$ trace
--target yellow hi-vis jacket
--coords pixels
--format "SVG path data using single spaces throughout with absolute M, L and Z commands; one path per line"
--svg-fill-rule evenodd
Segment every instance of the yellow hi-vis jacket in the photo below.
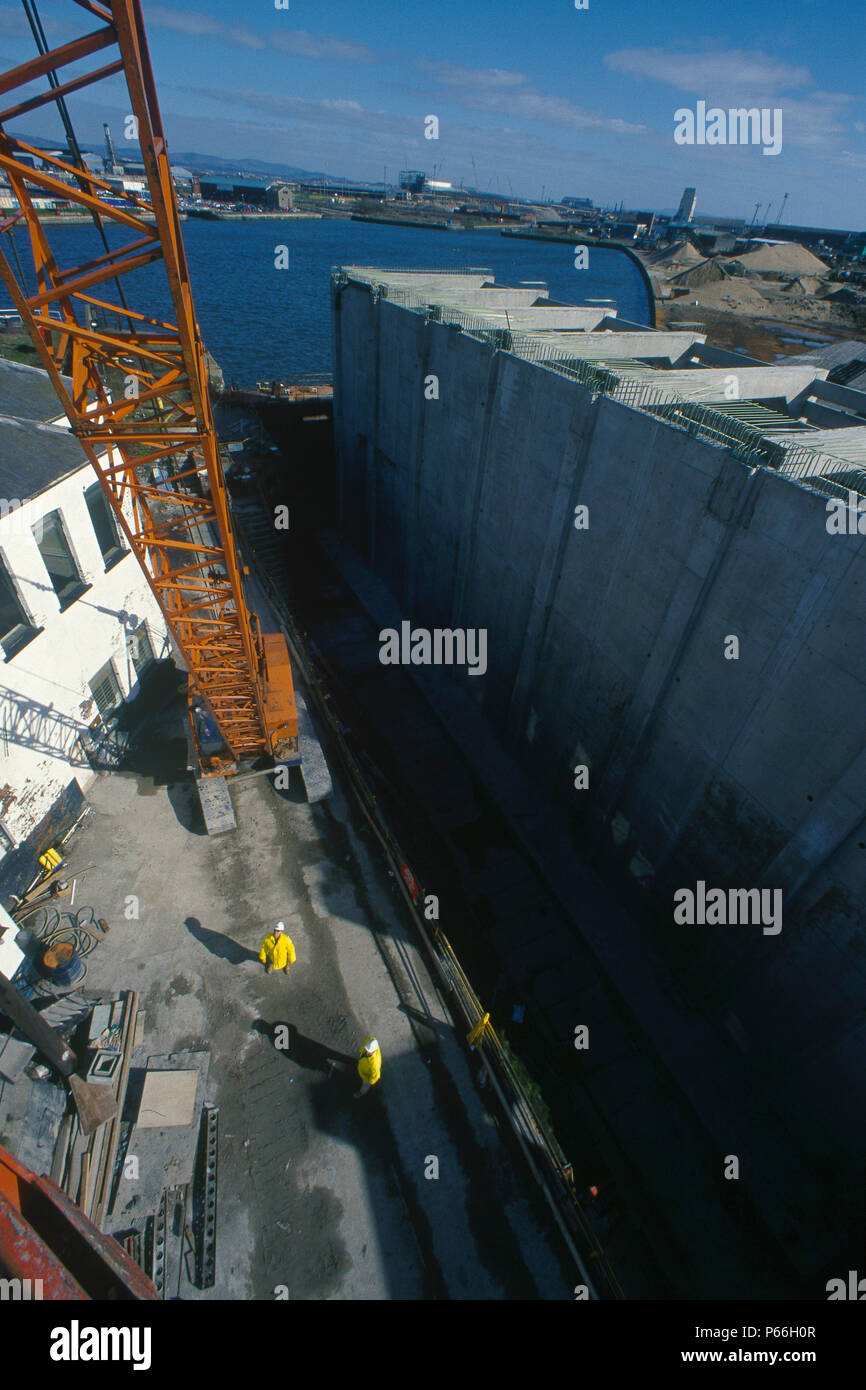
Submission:
M 265 937 L 262 943 L 259 958 L 265 964 L 270 963 L 277 969 L 282 969 L 287 965 L 295 964 L 296 956 L 295 948 L 291 939 L 284 931 L 277 936 L 272 932 Z
M 368 1042 L 372 1040 L 372 1034 L 364 1040 L 359 1058 L 357 1069 L 361 1081 L 373 1085 L 377 1083 L 381 1076 L 382 1062 L 381 1048 L 377 1048 L 375 1052 L 368 1055 L 364 1050 Z

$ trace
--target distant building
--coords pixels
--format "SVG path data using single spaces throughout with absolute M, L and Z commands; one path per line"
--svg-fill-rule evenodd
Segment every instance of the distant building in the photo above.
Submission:
M 0 895 L 21 890 L 10 881 L 13 859 L 27 861 L 26 846 L 71 790 L 78 802 L 94 776 L 88 753 L 110 734 L 112 715 L 138 690 L 141 676 L 156 659 L 170 654 L 166 622 L 77 439 L 71 435 L 47 372 L 0 358 L 0 659 L 3 663 L 0 733 L 4 764 L 0 790 Z
M 176 190 L 185 194 L 189 194 L 193 191 L 195 179 L 193 173 L 187 168 L 180 166 L 171 166 L 171 174 Z
M 260 200 L 264 203 L 266 187 L 264 183 L 243 182 L 225 178 L 202 177 L 200 181 L 201 195 L 204 200 L 224 203 L 245 202 L 254 203 Z
M 561 206 L 578 210 L 594 210 L 594 204 L 591 199 L 586 198 L 566 197 L 561 200 Z
M 213 176 L 202 176 L 199 181 L 201 197 L 208 201 L 243 204 L 287 210 L 292 207 L 292 195 L 296 186 L 287 182 L 237 177 L 233 178 L 217 178 Z
M 292 185 L 285 183 L 276 183 L 269 186 L 267 190 L 267 205 L 274 210 L 284 212 L 294 210 L 294 189 Z
M 774 224 L 768 223 L 764 229 L 766 235 L 779 237 L 798 242 L 819 255 L 823 251 L 830 250 L 854 256 L 866 254 L 866 232 L 862 231 L 858 232 L 841 229 Z
M 297 186 L 300 192 L 320 196 L 339 197 L 353 199 L 362 198 L 383 201 L 388 196 L 382 185 L 337 183 L 321 179 L 313 181 L 300 182 Z
M 651 235 L 655 226 L 656 214 L 649 211 L 635 211 L 631 213 L 631 219 L 635 222 L 637 229 L 639 235 Z
M 144 178 L 135 178 L 129 177 L 124 174 L 116 175 L 104 174 L 103 181 L 119 194 L 129 193 L 139 196 L 147 192 L 147 186 Z
M 691 219 L 695 225 L 710 230 L 732 234 L 746 231 L 746 219 L 714 216 L 695 216 Z
M 426 179 L 424 171 L 411 170 L 401 171 L 399 178 L 399 186 L 401 189 L 414 194 L 420 195 L 423 191 Z
M 678 223 L 690 223 L 694 218 L 696 207 L 696 189 L 693 187 L 688 187 L 684 189 L 674 221 Z
M 741 238 L 736 238 L 731 232 L 712 230 L 695 230 L 692 234 L 692 240 L 705 255 L 731 253 L 745 244 Z

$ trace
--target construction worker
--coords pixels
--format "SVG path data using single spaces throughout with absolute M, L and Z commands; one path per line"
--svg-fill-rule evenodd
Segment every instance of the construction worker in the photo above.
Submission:
M 374 1037 L 368 1036 L 362 1045 L 357 1066 L 358 1073 L 362 1083 L 360 1089 L 354 1093 L 353 1098 L 359 1098 L 378 1082 L 381 1076 L 382 1062 L 382 1053 L 378 1042 Z
M 290 967 L 296 960 L 296 952 L 292 941 L 285 930 L 285 924 L 281 921 L 276 923 L 273 932 L 267 935 L 262 942 L 260 951 L 259 958 L 266 967 L 266 973 L 270 974 L 276 969 L 289 973 Z

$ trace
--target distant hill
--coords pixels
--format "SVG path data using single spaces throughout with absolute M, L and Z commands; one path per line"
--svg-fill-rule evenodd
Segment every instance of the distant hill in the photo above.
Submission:
M 314 171 L 286 164 L 252 159 L 237 160 L 196 152 L 170 150 L 172 165 L 181 165 L 195 172 L 205 171 L 230 173 L 239 175 L 252 173 L 271 178 L 283 177 L 293 181 L 308 181 L 324 179 L 334 181 L 341 181 L 337 177 L 321 171 Z
M 171 163 L 176 166 L 182 166 L 193 172 L 216 172 L 228 174 L 255 174 L 270 178 L 284 178 L 294 181 L 306 182 L 323 179 L 335 182 L 352 182 L 352 180 L 332 175 L 320 170 L 314 171 L 278 162 L 269 162 L 256 159 L 231 159 L 216 155 L 171 149 L 170 153 Z M 56 149 L 63 146 L 63 140 L 49 140 L 43 137 L 33 137 L 19 131 L 11 132 L 14 136 L 39 149 Z M 124 148 L 119 150 L 121 161 L 124 154 L 133 161 L 140 161 L 141 157 L 138 147 L 124 141 Z M 103 155 L 105 151 L 104 143 L 96 145 L 79 141 L 82 152 Z

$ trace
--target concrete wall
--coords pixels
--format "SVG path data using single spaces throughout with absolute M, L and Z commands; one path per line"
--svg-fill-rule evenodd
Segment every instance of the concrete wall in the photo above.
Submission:
M 654 358 L 676 363 L 688 353 L 695 343 L 702 340 L 702 336 L 692 332 L 645 331 L 640 333 L 581 331 L 544 331 L 544 345 L 564 357 L 595 357 L 608 359 L 623 358 Z M 512 331 L 517 331 L 518 325 L 511 324 Z M 534 326 L 527 331 L 536 332 Z
M 826 376 L 826 369 L 794 365 L 780 365 L 758 367 L 744 366 L 732 371 L 721 368 L 693 368 L 666 372 L 658 384 L 692 401 L 701 402 L 717 402 L 733 399 L 752 401 L 779 400 L 791 405 L 816 378 Z M 736 394 L 732 396 L 729 384 L 736 379 Z
M 569 379 L 397 307 L 351 284 L 335 291 L 335 426 L 343 527 L 416 625 L 487 628 L 489 674 L 463 680 L 501 735 L 584 836 L 599 827 L 659 908 L 656 946 L 674 963 L 685 995 L 716 1016 L 765 1081 L 771 1101 L 818 1159 L 832 1152 L 860 1161 L 863 1125 L 851 1122 L 850 1097 L 862 1095 L 862 971 L 866 885 L 866 649 L 862 643 L 865 537 L 828 535 L 825 498 L 766 470 L 754 470 L 716 446 L 585 389 Z M 710 886 L 783 889 L 783 932 L 764 936 L 760 926 L 674 927 L 672 893 L 703 878 Z M 779 386 L 770 369 L 753 369 L 755 389 L 774 397 L 803 387 L 790 367 Z M 590 789 L 574 790 L 572 770 L 578 762 L 589 766 Z M 589 529 L 574 529 L 574 508 L 589 507 Z M 424 399 L 428 375 L 438 377 L 438 399 Z M 725 659 L 726 639 L 738 638 L 739 659 Z
M 489 286 L 480 289 L 466 290 L 460 286 L 444 288 L 440 286 L 414 285 L 404 287 L 411 288 L 412 292 L 421 294 L 425 302 L 434 305 L 446 305 L 464 310 L 469 313 L 484 310 L 500 311 L 505 308 L 514 309 L 522 313 L 538 307 L 537 301 L 546 299 L 548 294 L 547 288 L 540 286 L 528 289 Z M 599 322 L 603 316 L 602 312 L 594 310 L 576 309 L 567 312 L 586 315 L 590 322 Z M 553 308 L 541 304 L 546 313 L 563 313 L 562 309 Z
M 96 480 L 88 464 L 0 519 L 0 553 L 32 623 L 43 630 L 9 659 L 0 659 L 0 753 L 0 813 L 9 836 L 18 844 L 45 815 L 73 776 L 84 791 L 94 776 L 77 738 L 98 716 L 88 683 L 111 659 L 124 699 L 138 693 L 138 681 L 129 652 L 129 632 L 146 624 L 155 657 L 169 655 L 166 624 L 135 558 L 130 552 L 107 571 L 84 499 L 85 490 Z M 67 537 L 84 580 L 92 586 L 62 612 L 31 530 L 41 516 L 60 509 Z
M 604 323 L 607 329 L 617 322 L 606 309 L 591 307 L 567 307 L 540 305 L 523 306 L 524 301 L 510 299 L 516 292 L 500 292 L 501 305 L 497 305 L 488 297 L 497 294 L 492 290 L 483 290 L 472 296 L 462 296 L 459 301 L 450 296 L 440 296 L 430 302 L 491 318 L 491 326 L 507 328 L 514 332 L 539 332 L 571 330 L 595 331 Z

